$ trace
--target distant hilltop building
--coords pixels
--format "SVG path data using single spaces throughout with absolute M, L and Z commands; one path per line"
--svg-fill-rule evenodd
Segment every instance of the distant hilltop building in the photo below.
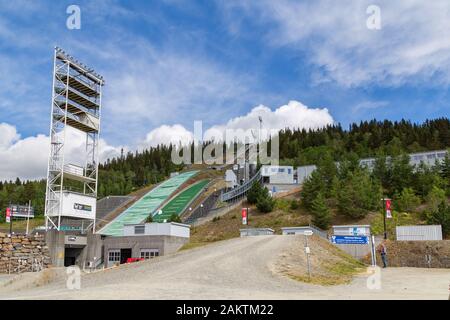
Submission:
M 445 157 L 448 151 L 446 150 L 442 150 L 438 151 L 434 151 L 417 153 L 410 154 L 410 165 L 417 166 L 423 163 L 428 166 L 434 166 L 437 162 L 441 162 Z M 318 168 L 314 165 L 309 165 L 307 166 L 302 166 L 297 168 L 298 183 L 301 184 L 310 177 L 312 173 Z M 369 170 L 373 170 L 374 166 L 375 166 L 376 158 L 367 158 L 359 160 L 360 166 L 368 168 Z M 389 162 L 391 159 L 391 157 L 386 157 L 386 161 Z

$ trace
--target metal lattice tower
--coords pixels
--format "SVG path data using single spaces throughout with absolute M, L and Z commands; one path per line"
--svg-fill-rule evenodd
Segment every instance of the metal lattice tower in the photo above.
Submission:
M 51 146 L 48 164 L 47 183 L 45 207 L 46 230 L 53 229 L 61 230 L 62 218 L 73 219 L 78 221 L 87 222 L 88 227 L 95 228 L 95 210 L 97 191 L 99 154 L 98 149 L 99 143 L 102 87 L 104 83 L 103 77 L 97 74 L 92 70 L 59 48 L 55 46 L 54 58 L 50 137 Z M 86 134 L 84 163 L 75 165 L 66 163 L 65 154 L 65 148 L 73 142 L 66 138 L 67 127 L 71 127 Z

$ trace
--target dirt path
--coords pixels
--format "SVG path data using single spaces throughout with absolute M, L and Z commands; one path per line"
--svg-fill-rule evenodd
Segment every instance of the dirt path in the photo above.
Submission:
M 207 246 L 144 262 L 138 263 L 83 276 L 81 281 L 81 290 L 67 290 L 64 279 L 42 287 L 20 290 L 0 286 L 0 299 L 7 299 L 325 299 L 448 299 L 450 279 L 450 271 L 439 269 L 422 269 L 394 268 L 383 270 L 381 275 L 382 283 L 382 290 L 368 290 L 366 284 L 366 276 L 357 276 L 351 284 L 331 287 L 314 286 L 292 280 L 274 272 L 274 267 L 281 252 L 292 245 L 297 238 L 293 236 L 265 236 L 229 240 Z

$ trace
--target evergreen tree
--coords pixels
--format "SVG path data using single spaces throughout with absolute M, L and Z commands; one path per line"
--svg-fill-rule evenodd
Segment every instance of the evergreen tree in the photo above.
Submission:
M 441 225 L 442 227 L 442 232 L 444 236 L 446 236 L 450 235 L 450 206 L 445 202 L 441 202 L 437 208 L 427 215 L 427 220 L 428 224 L 434 224 Z
M 326 193 L 326 186 L 319 171 L 315 170 L 311 175 L 304 183 L 302 188 L 301 197 L 304 206 L 308 209 L 312 209 L 312 204 L 314 200 L 319 192 Z
M 314 225 L 320 228 L 324 229 L 328 229 L 329 226 L 331 222 L 331 214 L 330 210 L 327 205 L 323 196 L 322 193 L 319 192 L 313 202 L 312 205 L 311 211 L 313 216 L 313 220 L 312 221 Z
M 256 204 L 258 200 L 258 198 L 263 192 L 263 188 L 261 184 L 259 182 L 255 181 L 252 185 L 247 194 L 247 200 L 249 204 Z

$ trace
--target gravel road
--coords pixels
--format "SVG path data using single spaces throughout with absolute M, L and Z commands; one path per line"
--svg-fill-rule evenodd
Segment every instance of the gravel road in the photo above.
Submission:
M 328 287 L 316 286 L 295 281 L 276 273 L 274 267 L 281 252 L 292 246 L 295 236 L 260 236 L 233 239 L 143 262 L 123 266 L 82 276 L 80 290 L 67 290 L 64 278 L 60 278 L 38 288 L 19 288 L 13 285 L 0 288 L 0 299 L 184 299 L 449 299 L 450 270 L 438 269 L 391 268 L 381 271 L 382 290 L 369 290 L 366 284 L 367 274 L 356 276 L 351 284 Z

